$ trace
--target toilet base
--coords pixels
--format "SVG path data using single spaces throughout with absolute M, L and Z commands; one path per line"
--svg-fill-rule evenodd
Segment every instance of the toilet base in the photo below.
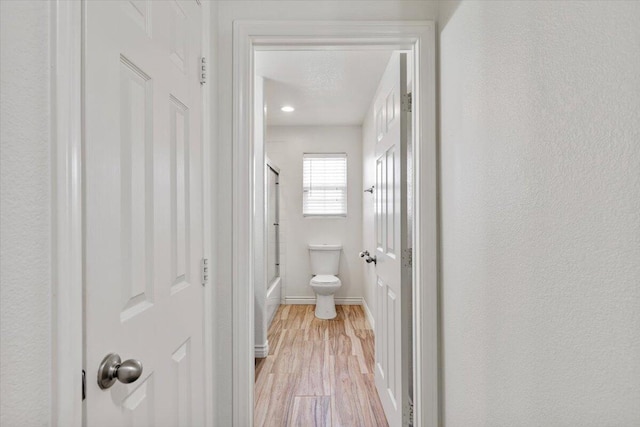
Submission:
M 316 295 L 316 301 L 315 316 L 320 319 L 327 320 L 333 319 L 337 316 L 335 307 L 334 296 L 332 295 Z

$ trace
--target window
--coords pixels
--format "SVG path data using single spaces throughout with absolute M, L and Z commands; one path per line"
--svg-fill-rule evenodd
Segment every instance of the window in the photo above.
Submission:
M 324 153 L 320 154 L 303 154 L 303 216 L 346 216 L 347 212 L 347 158 L 345 153 Z

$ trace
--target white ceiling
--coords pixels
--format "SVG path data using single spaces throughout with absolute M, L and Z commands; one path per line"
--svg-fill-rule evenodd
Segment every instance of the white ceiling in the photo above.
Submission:
M 267 110 L 267 124 L 280 126 L 311 125 L 360 125 L 375 94 L 377 86 L 391 55 L 391 51 L 370 50 L 366 51 L 273 51 L 256 53 L 256 73 L 266 78 L 265 87 Z M 292 113 L 284 113 L 279 109 L 284 105 L 292 105 L 296 110 Z

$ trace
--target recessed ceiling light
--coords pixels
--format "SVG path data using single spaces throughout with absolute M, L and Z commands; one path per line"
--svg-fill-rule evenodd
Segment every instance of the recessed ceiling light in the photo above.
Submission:
M 295 108 L 291 106 L 287 105 L 281 107 L 281 111 L 289 113 L 295 111 Z

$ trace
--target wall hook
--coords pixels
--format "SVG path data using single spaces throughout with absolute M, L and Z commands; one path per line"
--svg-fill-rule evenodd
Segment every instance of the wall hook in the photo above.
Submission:
M 372 194 L 374 193 L 374 190 L 375 186 L 371 186 L 370 188 L 364 190 L 364 192 L 368 192 Z

